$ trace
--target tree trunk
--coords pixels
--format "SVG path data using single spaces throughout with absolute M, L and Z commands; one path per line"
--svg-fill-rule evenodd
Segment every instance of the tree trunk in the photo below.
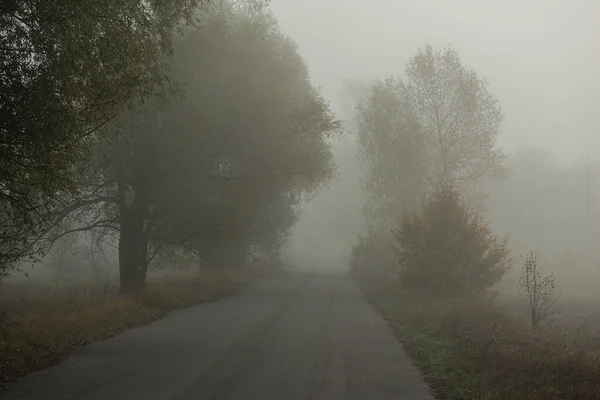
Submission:
M 129 207 L 124 200 L 120 205 L 120 222 L 119 255 L 120 288 L 121 294 L 137 294 L 144 288 L 147 270 L 147 255 L 148 239 L 145 230 L 148 208 L 142 196 L 138 192 Z
M 142 223 L 137 224 L 135 220 L 131 218 L 121 218 L 121 228 L 119 240 L 119 261 L 120 283 L 120 290 L 122 294 L 136 294 L 144 287 L 144 278 L 141 272 L 141 261 L 143 237 L 142 232 Z

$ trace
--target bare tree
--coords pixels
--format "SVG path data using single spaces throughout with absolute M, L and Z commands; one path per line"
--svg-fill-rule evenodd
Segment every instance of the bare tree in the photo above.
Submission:
M 556 280 L 553 274 L 542 276 L 538 266 L 537 258 L 532 251 L 530 254 L 523 258 L 524 263 L 522 273 L 519 279 L 519 283 L 524 292 L 527 302 L 527 313 L 530 320 L 531 327 L 535 329 L 550 317 L 559 311 L 556 304 L 560 295 L 556 290 Z

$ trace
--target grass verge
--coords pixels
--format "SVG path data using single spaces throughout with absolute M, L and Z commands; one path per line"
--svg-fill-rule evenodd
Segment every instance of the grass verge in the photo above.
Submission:
M 563 400 L 572 399 L 585 400 L 600 399 L 600 343 L 598 333 L 583 325 L 569 327 L 559 323 L 533 331 L 520 319 L 494 303 L 483 301 L 476 303 L 435 301 L 404 293 L 395 282 L 373 276 L 359 275 L 355 277 L 368 299 L 388 322 L 399 340 L 420 369 L 438 400 L 522 400 Z
M 243 289 L 251 280 L 267 273 L 267 268 L 247 268 L 217 272 L 203 275 L 174 278 L 151 281 L 138 298 L 120 297 L 116 288 L 109 285 L 80 285 L 62 288 L 32 287 L 22 284 L 4 285 L 0 302 L 2 309 L 0 313 L 0 387 L 6 388 L 8 384 L 30 373 L 56 364 L 74 351 L 91 342 L 106 339 L 128 329 L 155 321 L 165 315 L 169 311 L 215 300 Z

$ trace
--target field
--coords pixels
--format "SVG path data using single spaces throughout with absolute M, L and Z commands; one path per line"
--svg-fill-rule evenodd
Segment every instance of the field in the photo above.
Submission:
M 147 287 L 138 298 L 119 296 L 117 284 L 75 283 L 66 285 L 22 283 L 4 283 L 0 288 L 0 386 L 5 387 L 26 374 L 55 364 L 76 350 L 93 341 L 106 339 L 130 328 L 148 323 L 164 316 L 166 312 L 214 300 L 242 289 L 253 279 L 268 272 L 266 268 L 242 268 L 201 275 L 197 274 L 188 274 L 157 276 L 150 280 Z
M 562 311 L 555 319 L 535 330 L 531 329 L 522 311 L 512 299 L 465 301 L 436 301 L 401 289 L 396 280 L 362 274 L 355 277 L 369 300 L 389 323 L 395 334 L 418 365 L 439 400 L 465 400 L 474 399 L 497 400 L 559 400 L 585 400 L 600 399 L 600 301 L 563 298 L 560 303 Z

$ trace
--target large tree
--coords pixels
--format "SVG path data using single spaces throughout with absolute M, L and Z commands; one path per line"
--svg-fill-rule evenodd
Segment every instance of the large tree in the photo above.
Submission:
M 356 117 L 363 160 L 368 167 L 368 175 L 364 187 L 370 197 L 367 204 L 367 217 L 372 224 L 393 223 L 398 216 L 421 205 L 426 195 L 437 190 L 444 184 L 454 184 L 469 201 L 478 200 L 479 194 L 475 192 L 473 184 L 485 178 L 497 177 L 503 174 L 503 153 L 496 145 L 500 124 L 503 118 L 496 100 L 488 91 L 486 81 L 478 77 L 476 73 L 464 65 L 456 51 L 451 48 L 435 51 L 429 45 L 417 51 L 406 65 L 406 81 L 393 77 L 372 84 L 367 92 L 359 101 L 356 107 Z
M 505 155 L 495 146 L 503 116 L 496 100 L 488 91 L 486 81 L 478 76 L 475 71 L 464 65 L 457 52 L 450 47 L 435 51 L 428 45 L 418 50 L 409 61 L 405 70 L 407 78 L 406 89 L 406 99 L 421 128 L 421 134 L 425 142 L 427 164 L 430 168 L 429 179 L 434 188 L 444 183 L 470 183 L 485 178 L 498 176 L 503 173 L 502 163 Z
M 152 250 L 165 246 L 183 246 L 217 262 L 238 262 L 243 256 L 277 252 L 296 219 L 296 206 L 303 194 L 311 193 L 332 176 L 333 164 L 327 137 L 339 127 L 321 96 L 311 85 L 306 67 L 297 51 L 295 44 L 280 32 L 274 19 L 268 12 L 225 6 L 220 12 L 204 22 L 201 28 L 183 36 L 176 47 L 172 70 L 173 78 L 185 84 L 184 96 L 164 107 L 157 102 L 144 113 L 129 113 L 118 120 L 121 133 L 97 147 L 97 158 L 104 167 L 87 170 L 80 196 L 67 202 L 65 216 L 68 221 L 81 220 L 78 230 L 105 229 L 118 231 L 122 292 L 135 292 L 143 286 Z M 240 255 L 224 261 L 222 255 Z
M 172 37 L 174 29 L 193 22 L 205 0 L 118 0 L 108 1 L 86 0 L 7 0 L 0 3 L 0 271 L 5 271 L 9 264 L 33 251 L 30 240 L 38 233 L 34 231 L 48 220 L 47 214 L 55 205 L 53 201 L 60 192 L 73 189 L 73 163 L 83 158 L 93 136 L 102 133 L 102 128 L 125 108 L 157 95 L 167 94 L 174 86 L 167 73 L 167 59 L 172 49 Z

